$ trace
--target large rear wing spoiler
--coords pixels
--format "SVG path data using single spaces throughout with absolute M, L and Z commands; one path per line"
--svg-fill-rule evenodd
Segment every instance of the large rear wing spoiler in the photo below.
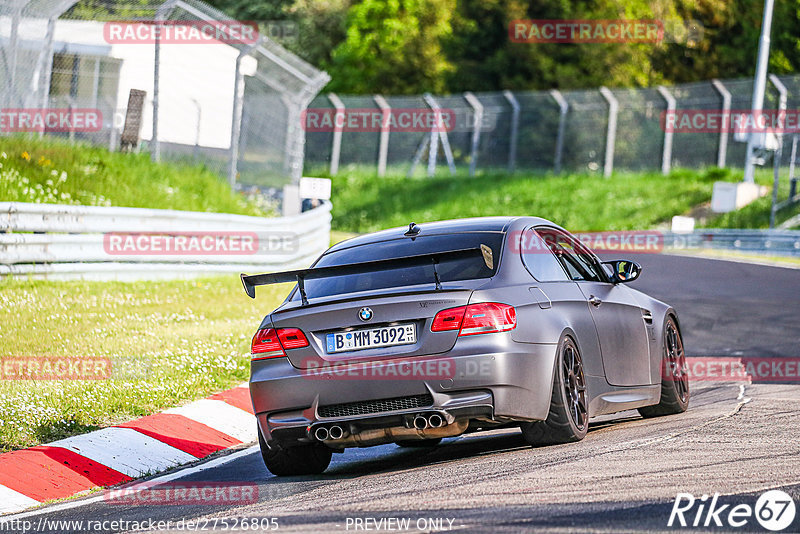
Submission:
M 433 265 L 434 279 L 437 291 L 441 289 L 441 283 L 437 268 L 438 264 L 444 260 L 450 260 L 474 257 L 482 259 L 486 266 L 490 269 L 494 269 L 494 262 L 491 248 L 482 244 L 478 247 L 379 260 L 282 272 L 251 275 L 241 274 L 241 280 L 246 294 L 251 298 L 255 298 L 255 286 L 295 282 L 298 286 L 304 306 L 308 304 L 305 288 L 305 280 L 325 278 L 344 275 L 360 274 L 426 265 Z

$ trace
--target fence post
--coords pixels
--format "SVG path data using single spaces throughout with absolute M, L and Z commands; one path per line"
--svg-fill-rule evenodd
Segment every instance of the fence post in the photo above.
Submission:
M 613 165 L 617 124 L 618 109 L 619 107 L 618 101 L 611 91 L 607 87 L 603 86 L 599 88 L 601 93 L 609 105 L 608 123 L 606 141 L 604 169 L 604 177 L 610 177 L 613 171 Z
M 465 92 L 464 97 L 473 110 L 473 123 L 472 128 L 470 160 L 469 173 L 470 176 L 474 176 L 476 168 L 477 162 L 481 128 L 484 108 L 477 98 L 470 92 Z
M 754 121 L 757 115 L 763 111 L 764 100 L 769 59 L 770 35 L 773 16 L 774 0 L 765 0 L 764 4 L 755 72 L 751 104 L 750 108 Z M 753 131 L 747 135 L 746 154 L 744 165 L 744 176 L 743 181 L 747 183 L 755 183 L 754 172 L 757 157 L 760 147 L 756 146 L 756 136 Z
M 114 110 L 111 117 L 109 137 L 109 146 L 108 148 L 111 153 L 117 150 L 117 129 L 115 124 L 116 114 L 116 110 Z
M 200 141 L 201 124 L 202 116 L 202 108 L 200 104 L 197 99 L 193 98 L 191 100 L 194 104 L 196 108 L 197 112 L 197 116 L 195 138 L 195 144 L 193 150 L 193 157 L 196 159 L 199 153 Z
M 389 140 L 391 123 L 391 108 L 385 98 L 381 95 L 374 95 L 373 99 L 382 112 L 382 121 L 380 135 L 378 161 L 378 177 L 385 177 L 387 165 Z
M 242 59 L 250 53 L 257 43 L 253 43 L 239 51 L 236 59 L 235 68 L 234 89 L 233 94 L 234 98 L 233 105 L 231 131 L 231 142 L 230 157 L 228 169 L 228 178 L 230 186 L 234 187 L 237 179 L 238 163 L 242 120 L 243 102 L 245 88 L 244 83 L 244 75 L 241 69 L 241 65 Z
M 52 74 L 53 56 L 53 42 L 55 27 L 56 17 L 50 17 L 48 21 L 45 40 L 45 45 L 42 52 L 43 56 L 41 71 L 39 74 L 41 81 L 40 85 L 41 91 L 40 108 L 44 109 L 48 107 L 49 99 L 49 94 Z M 39 133 L 41 138 L 45 132 L 43 128 Z
M 673 131 L 669 128 L 665 127 L 662 157 L 662 174 L 667 175 L 671 169 L 671 164 L 673 141 Z M 667 115 L 675 113 L 676 107 L 676 100 L 670 92 L 663 86 L 657 86 L 658 91 L 667 103 Z
M 715 89 L 719 92 L 722 98 L 722 106 L 721 111 L 723 119 L 728 121 L 730 124 L 731 95 L 719 79 L 713 79 L 711 83 Z M 721 128 L 720 135 L 717 159 L 717 167 L 724 168 L 726 165 L 726 159 L 728 139 L 728 133 L 725 128 Z
M 287 115 L 286 130 L 286 140 L 284 146 L 284 170 L 290 179 L 292 185 L 297 185 L 302 177 L 305 145 L 305 139 L 302 124 L 302 113 L 305 106 L 299 98 L 293 98 L 284 94 L 281 97 L 282 101 L 286 102 Z
M 335 109 L 334 122 L 330 168 L 329 173 L 333 176 L 337 174 L 340 161 L 341 146 L 342 138 L 342 128 L 338 126 L 344 118 L 345 106 L 339 97 L 334 93 L 328 93 L 328 99 Z
M 151 143 L 151 161 L 156 162 L 160 161 L 159 128 L 159 107 L 160 89 L 159 85 L 160 65 L 160 36 L 161 32 L 157 25 L 160 23 L 160 10 L 156 17 L 157 26 L 156 30 L 154 48 L 154 73 L 153 96 L 152 104 L 153 108 Z
M 428 172 L 428 176 L 433 176 L 435 171 L 439 140 L 441 140 L 443 149 L 451 174 L 455 174 L 456 171 L 453 157 L 446 131 L 438 131 L 442 129 L 441 114 L 436 112 L 441 111 L 441 107 L 430 93 L 426 93 L 423 97 L 425 101 L 434 113 L 437 120 L 435 121 L 431 131 L 431 140 L 429 153 Z
M 512 118 L 510 136 L 509 158 L 508 165 L 508 170 L 511 174 L 514 172 L 516 165 L 518 134 L 520 115 L 520 106 L 516 98 L 510 90 L 504 90 L 503 94 L 510 104 L 512 108 Z
M 155 162 L 160 161 L 160 144 L 158 136 L 159 116 L 160 85 L 159 81 L 160 77 L 160 57 L 161 47 L 160 40 L 161 30 L 160 25 L 167 18 L 166 14 L 173 9 L 177 0 L 167 0 L 158 7 L 155 15 L 156 29 L 154 48 L 154 74 L 153 97 L 153 117 L 151 141 L 151 160 Z
M 100 58 L 94 58 L 93 80 L 92 89 L 92 106 L 97 108 L 99 99 L 100 71 Z
M 69 116 L 74 116 L 75 102 L 74 96 L 69 95 L 69 100 L 68 104 Z M 68 137 L 71 143 L 73 143 L 75 139 L 75 123 L 70 122 L 69 128 L 69 132 Z
M 568 102 L 558 90 L 552 89 L 550 92 L 551 97 L 555 100 L 559 107 L 559 120 L 556 143 L 554 165 L 554 172 L 560 175 L 562 168 L 563 148 L 567 115 L 569 108 Z
M 788 92 L 785 86 L 775 74 L 769 74 L 769 80 L 779 93 L 778 116 L 778 126 L 776 134 L 778 146 L 773 158 L 774 175 L 769 227 L 774 229 L 776 220 L 779 180 L 779 175 L 783 143 L 783 133 L 787 104 Z
M 17 107 L 19 104 L 16 99 L 16 70 L 18 58 L 18 33 L 21 15 L 24 7 L 27 2 L 22 2 L 15 7 L 10 19 L 11 24 L 8 45 L 8 92 L 7 107 Z

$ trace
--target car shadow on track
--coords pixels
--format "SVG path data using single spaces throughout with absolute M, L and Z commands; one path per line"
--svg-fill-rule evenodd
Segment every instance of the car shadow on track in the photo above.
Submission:
M 532 446 L 525 442 L 519 429 L 509 428 L 485 433 L 468 434 L 455 438 L 445 439 L 440 445 L 427 448 L 403 448 L 392 444 L 360 449 L 348 449 L 342 454 L 335 454 L 331 466 L 320 477 L 330 479 L 345 479 L 371 474 L 382 473 L 443 463 L 490 455 L 498 455 L 516 451 L 546 449 L 572 445 L 546 445 Z M 625 422 L 641 418 L 632 416 L 609 421 L 591 422 L 589 428 L 589 434 Z M 292 477 L 284 480 L 296 480 L 301 477 Z

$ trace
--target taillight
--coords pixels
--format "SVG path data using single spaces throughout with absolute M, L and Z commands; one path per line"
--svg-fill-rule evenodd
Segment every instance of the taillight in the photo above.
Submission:
M 460 330 L 466 308 L 468 307 L 465 306 L 448 309 L 438 312 L 434 318 L 431 328 L 433 332 Z
M 251 360 L 258 360 L 286 356 L 285 350 L 305 347 L 309 345 L 308 341 L 304 334 L 300 329 L 294 328 L 284 328 L 280 329 L 266 328 L 258 331 L 253 338 L 251 345 L 251 352 L 254 356 Z
M 497 332 L 509 331 L 516 327 L 516 313 L 514 307 L 509 305 L 497 303 L 482 303 L 478 304 L 471 304 L 467 308 L 459 335 L 472 335 Z
M 440 311 L 434 318 L 431 328 L 432 332 L 459 330 L 459 336 L 463 336 L 508 331 L 516 328 L 516 313 L 513 306 L 499 303 L 479 303 Z
M 282 328 L 277 331 L 280 342 L 285 350 L 307 347 L 309 344 L 307 338 L 301 330 L 297 328 Z

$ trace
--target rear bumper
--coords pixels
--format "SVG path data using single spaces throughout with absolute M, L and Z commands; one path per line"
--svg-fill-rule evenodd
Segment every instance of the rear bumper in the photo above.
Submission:
M 553 344 L 533 344 L 512 342 L 505 338 L 500 351 L 474 350 L 488 348 L 483 340 L 467 341 L 446 354 L 357 363 L 324 370 L 303 370 L 293 367 L 286 357 L 253 362 L 251 366 L 250 392 L 261 432 L 267 442 L 313 441 L 311 427 L 323 423 L 340 423 L 354 430 L 358 428 L 386 428 L 408 423 L 408 418 L 420 412 L 439 412 L 450 422 L 463 422 L 473 418 L 526 421 L 546 419 L 550 404 L 553 372 L 557 346 Z

